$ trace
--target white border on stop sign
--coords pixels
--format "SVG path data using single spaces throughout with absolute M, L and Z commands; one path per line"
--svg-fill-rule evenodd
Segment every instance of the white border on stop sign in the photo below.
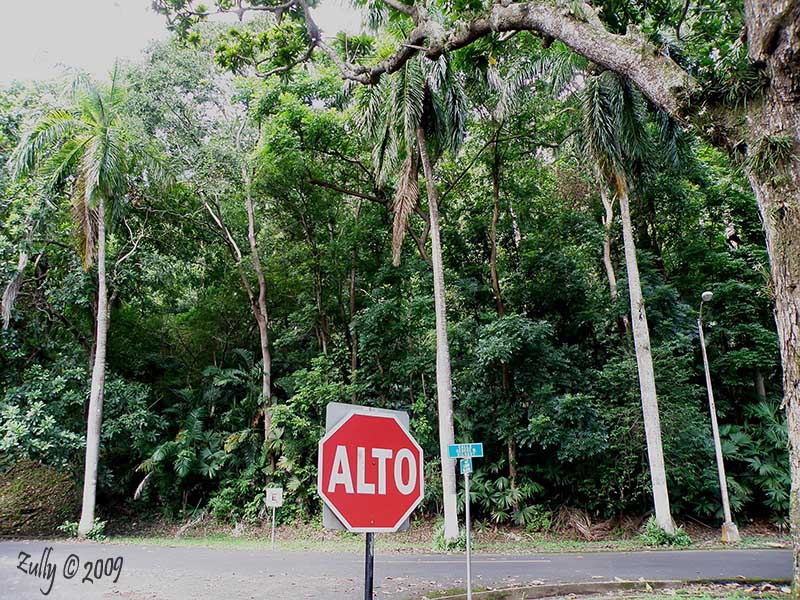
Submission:
M 318 468 L 317 487 L 318 493 L 323 499 L 324 505 L 348 531 L 357 533 L 378 532 L 396 532 L 406 525 L 410 515 L 421 502 L 424 497 L 424 451 L 401 421 L 397 414 L 401 414 L 408 418 L 406 413 L 384 409 L 379 409 L 341 403 L 329 403 L 328 407 L 334 405 L 334 410 L 346 409 L 346 413 L 333 427 L 326 431 L 325 435 L 318 441 Z M 406 434 L 414 446 L 419 452 L 420 460 L 417 476 L 420 483 L 420 495 L 394 527 L 352 527 L 335 507 L 323 492 L 322 471 L 322 445 L 346 423 L 352 415 L 362 415 L 374 417 L 393 419 Z

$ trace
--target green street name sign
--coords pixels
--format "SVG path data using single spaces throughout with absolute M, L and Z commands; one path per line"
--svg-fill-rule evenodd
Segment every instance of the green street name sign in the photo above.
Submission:
M 448 452 L 449 458 L 464 458 L 483 457 L 483 447 L 482 443 L 469 443 L 467 444 L 453 444 L 448 446 Z

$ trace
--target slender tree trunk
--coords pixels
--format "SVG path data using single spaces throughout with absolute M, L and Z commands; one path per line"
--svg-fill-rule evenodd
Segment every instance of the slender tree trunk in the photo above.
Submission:
M 86 444 L 85 465 L 81 516 L 78 529 L 78 537 L 84 537 L 93 526 L 95 514 L 97 478 L 103 405 L 106 353 L 106 344 L 109 319 L 108 300 L 106 282 L 106 238 L 105 215 L 105 199 L 99 194 L 98 210 L 97 268 L 98 274 L 98 295 L 96 325 L 96 346 L 92 371 Z
M 601 198 L 605 211 L 603 218 L 604 233 L 603 246 L 603 260 L 609 284 L 609 291 L 612 302 L 616 303 L 619 296 L 618 283 L 611 254 L 612 236 L 614 213 L 613 205 L 614 199 L 608 195 L 607 187 L 598 174 L 597 180 L 599 187 Z M 627 339 L 627 335 L 630 329 L 630 324 L 627 315 L 623 315 L 618 321 L 618 326 L 620 330 L 620 334 Z
M 490 228 L 490 273 L 492 289 L 496 304 L 498 317 L 502 318 L 505 314 L 505 308 L 502 296 L 497 268 L 497 228 L 499 217 L 500 187 L 500 173 L 501 163 L 497 139 L 499 132 L 498 127 L 494 143 L 494 159 L 492 169 L 493 197 L 493 207 Z M 507 442 L 509 483 L 512 490 L 516 490 L 517 484 L 516 444 L 513 437 L 508 437 Z M 501 366 L 501 382 L 503 393 L 508 397 L 511 393 L 510 369 L 508 363 L 503 362 Z M 519 505 L 515 502 L 513 508 L 518 509 Z
M 490 275 L 492 288 L 496 303 L 498 317 L 503 317 L 505 313 L 505 309 L 501 293 L 497 268 L 497 228 L 499 217 L 500 181 L 500 159 L 497 146 L 497 142 L 495 138 L 494 149 L 494 158 L 492 171 L 493 189 L 493 207 L 490 228 Z
M 766 393 L 765 380 L 763 374 L 760 369 L 756 369 L 753 375 L 754 377 L 754 384 L 757 396 L 762 401 L 766 400 Z
M 613 198 L 610 198 L 605 185 L 598 180 L 600 189 L 600 195 L 605 210 L 605 214 L 603 218 L 604 233 L 603 246 L 603 260 L 609 284 L 609 290 L 612 301 L 616 301 L 618 297 L 618 285 L 611 254 L 612 231 L 614 214 L 613 207 Z
M 351 382 L 355 384 L 358 364 L 358 337 L 355 326 L 356 302 L 356 277 L 357 245 L 354 243 L 351 255 L 351 265 L 349 283 L 349 309 L 351 348 Z M 355 213 L 355 220 L 357 225 L 360 216 L 361 206 L 361 200 L 359 200 L 356 206 Z M 357 398 L 357 393 L 353 390 L 352 397 L 352 402 L 356 404 Z
M 444 514 L 444 536 L 447 541 L 458 538 L 458 530 L 455 461 L 448 457 L 448 446 L 454 443 L 454 431 L 451 370 L 447 329 L 444 273 L 439 226 L 438 195 L 428 152 L 425 133 L 423 127 L 417 127 L 417 138 L 427 190 L 431 231 L 431 252 L 434 288 L 437 348 L 436 365 L 439 435 L 442 472 Z
M 250 250 L 251 262 L 256 273 L 258 284 L 258 290 L 257 303 L 253 308 L 258 327 L 262 360 L 262 399 L 264 419 L 264 430 L 265 442 L 268 441 L 272 423 L 271 404 L 271 356 L 269 348 L 269 318 L 266 303 L 267 286 L 259 255 L 255 231 L 255 224 L 254 207 L 250 187 L 250 178 L 244 166 L 245 202 L 248 219 L 248 239 Z
M 671 515 L 663 455 L 659 414 L 648 325 L 638 269 L 638 265 L 630 215 L 627 183 L 623 174 L 617 174 L 615 178 L 616 191 L 620 206 L 631 310 L 631 319 L 637 363 L 646 440 L 656 519 L 660 527 L 669 534 L 674 533 L 675 528 Z

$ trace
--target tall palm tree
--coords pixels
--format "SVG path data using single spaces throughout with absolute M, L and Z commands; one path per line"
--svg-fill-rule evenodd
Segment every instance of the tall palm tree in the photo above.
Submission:
M 419 201 L 419 170 L 421 166 L 428 198 L 428 223 L 431 240 L 431 265 L 433 277 L 436 324 L 436 369 L 439 436 L 442 473 L 445 539 L 451 540 L 458 537 L 455 462 L 448 457 L 447 446 L 454 443 L 454 435 L 451 366 L 448 341 L 444 276 L 439 220 L 439 197 L 434 174 L 434 163 L 444 151 L 457 152 L 465 136 L 466 101 L 461 84 L 448 58 L 444 56 L 434 62 L 420 57 L 408 61 L 392 78 L 385 78 L 373 89 L 367 88 L 361 98 L 362 117 L 365 130 L 374 142 L 373 161 L 379 181 L 385 181 L 390 173 L 400 171 L 393 200 L 394 217 L 392 241 L 394 265 L 399 264 L 401 250 L 411 213 L 416 209 Z
M 122 125 L 121 114 L 122 90 L 118 84 L 116 68 L 110 86 L 106 91 L 89 83 L 77 91 L 75 111 L 57 110 L 44 116 L 27 131 L 9 159 L 9 166 L 15 177 L 35 176 L 41 181 L 43 194 L 64 189 L 69 196 L 80 258 L 86 271 L 97 261 L 97 298 L 95 351 L 92 366 L 88 416 L 82 510 L 78 531 L 79 536 L 83 536 L 93 527 L 96 499 L 96 489 L 104 390 L 107 337 L 110 318 L 106 277 L 106 240 L 109 215 L 117 212 L 127 190 L 128 175 L 134 158 L 148 159 L 145 153 L 135 151 L 128 142 Z
M 644 161 L 649 148 L 646 132 L 646 102 L 631 83 L 612 72 L 606 71 L 597 76 L 589 79 L 581 93 L 582 115 L 582 129 L 587 149 L 594 159 L 603 184 L 607 184 L 615 193 L 620 208 L 633 334 L 656 520 L 661 528 L 668 533 L 674 533 L 674 524 L 671 516 L 664 462 L 660 423 L 649 331 L 639 272 L 630 214 L 628 174 L 635 163 Z M 604 199 L 608 213 L 608 202 Z

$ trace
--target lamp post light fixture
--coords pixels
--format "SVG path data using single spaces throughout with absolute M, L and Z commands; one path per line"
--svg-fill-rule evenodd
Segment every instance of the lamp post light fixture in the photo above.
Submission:
M 722 542 L 733 543 L 739 542 L 740 538 L 737 527 L 732 520 L 727 485 L 724 463 L 711 381 L 709 365 L 706 352 L 702 319 L 702 312 L 703 304 L 710 301 L 714 294 L 709 291 L 702 292 L 698 321 L 698 326 L 701 350 L 704 366 L 712 428 L 723 508 L 724 522 L 722 526 Z

